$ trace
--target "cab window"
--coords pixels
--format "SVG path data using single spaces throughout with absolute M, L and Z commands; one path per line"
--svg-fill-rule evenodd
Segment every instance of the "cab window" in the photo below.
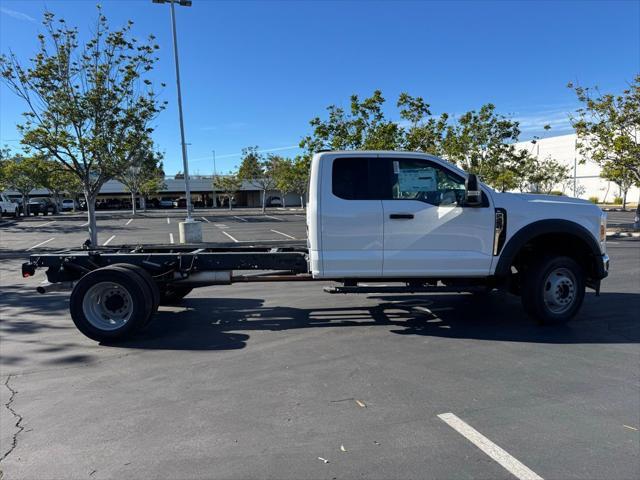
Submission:
M 397 160 L 390 160 L 392 164 L 391 189 L 391 198 L 395 200 L 417 200 L 437 206 L 450 206 L 463 205 L 465 187 L 463 178 L 435 163 L 417 159 L 401 159 Z

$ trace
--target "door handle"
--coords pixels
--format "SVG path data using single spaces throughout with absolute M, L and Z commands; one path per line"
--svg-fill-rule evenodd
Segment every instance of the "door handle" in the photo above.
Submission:
M 390 214 L 389 217 L 391 219 L 413 219 L 414 217 L 414 215 L 412 214 L 399 213 L 395 214 Z

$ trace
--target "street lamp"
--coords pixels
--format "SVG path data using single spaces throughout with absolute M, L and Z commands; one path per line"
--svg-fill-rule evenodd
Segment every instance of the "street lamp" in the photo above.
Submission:
M 179 222 L 180 243 L 198 243 L 202 241 L 202 232 L 200 223 L 193 220 L 191 216 L 192 208 L 190 182 L 184 128 L 182 104 L 178 52 L 176 28 L 175 11 L 174 4 L 178 4 L 189 8 L 192 4 L 191 0 L 152 0 L 152 2 L 160 4 L 169 3 L 170 5 L 175 65 L 179 116 L 184 175 L 187 216 L 184 222 Z
M 168 3 L 170 4 L 174 53 L 176 74 L 178 105 L 182 152 L 185 186 L 185 190 L 187 214 L 187 222 L 192 221 L 191 214 L 192 208 L 191 201 L 190 180 L 188 167 L 187 152 L 186 148 L 183 115 L 180 79 L 178 52 L 174 4 L 178 4 L 181 6 L 189 7 L 193 4 L 191 0 L 152 0 L 153 3 L 161 4 Z
M 217 177 L 216 164 L 216 153 L 215 148 L 213 151 L 212 149 L 213 161 L 213 178 L 212 182 L 213 188 L 213 202 L 212 206 L 213 208 L 217 208 L 216 201 L 216 189 L 215 182 Z

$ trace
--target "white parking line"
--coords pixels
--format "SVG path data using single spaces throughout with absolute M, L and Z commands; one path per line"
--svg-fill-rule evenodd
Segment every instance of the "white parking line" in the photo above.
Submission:
M 214 227 L 215 226 L 219 228 L 220 228 L 224 229 L 229 227 L 226 224 L 214 223 Z
M 232 217 L 235 218 L 239 220 L 244 222 L 248 222 L 248 220 L 244 218 L 237 216 Z
M 444 413 L 437 416 L 455 430 L 466 438 L 504 468 L 519 479 L 524 480 L 543 480 L 542 478 L 504 450 L 452 413 Z
M 296 214 L 294 214 L 294 216 L 306 218 L 306 215 Z
M 117 235 L 113 235 L 103 243 L 103 246 L 105 246 L 109 244 L 116 236 Z
M 26 251 L 29 251 L 45 244 L 50 242 L 51 241 L 55 239 L 55 237 L 53 237 L 47 240 L 37 244 L 27 249 Z
M 272 232 L 282 235 L 291 239 L 295 239 L 296 238 L 292 236 L 282 232 L 275 230 L 271 229 Z
M 81 227 L 88 226 L 89 224 L 88 220 L 87 222 L 83 223 L 85 224 L 80 225 Z
M 169 237 L 171 245 L 172 244 L 174 244 L 174 240 L 173 233 L 169 233 Z
M 264 215 L 264 217 L 270 218 L 280 221 L 284 221 L 283 219 L 276 217 L 268 215 Z
M 170 224 L 170 218 L 168 217 L 166 218 L 167 224 Z
M 49 225 L 56 222 L 55 220 L 47 222 L 38 224 L 39 223 L 31 224 L 26 224 L 26 226 L 33 227 L 40 227 Z
M 128 220 L 125 225 L 128 226 L 133 220 L 133 218 L 132 218 Z
M 228 237 L 233 241 L 237 243 L 239 242 L 238 240 L 226 232 L 224 231 L 221 232 Z
M 212 223 L 205 217 L 201 217 L 205 222 L 210 223 Z

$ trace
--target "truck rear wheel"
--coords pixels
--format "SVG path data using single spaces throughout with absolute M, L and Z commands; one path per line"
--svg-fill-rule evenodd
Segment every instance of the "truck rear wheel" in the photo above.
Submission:
M 76 327 L 86 336 L 94 340 L 104 342 L 111 342 L 125 339 L 137 330 L 145 325 L 151 313 L 152 303 L 147 286 L 142 278 L 133 271 L 118 267 L 105 267 L 93 271 L 87 274 L 80 279 L 73 290 L 70 299 L 70 313 Z
M 152 314 L 156 312 L 160 304 L 160 290 L 157 284 L 149 272 L 143 268 L 137 265 L 130 264 L 124 263 L 113 264 L 113 267 L 118 267 L 127 269 L 135 273 L 142 278 L 149 289 L 149 292 L 151 296 L 152 306 Z
M 585 281 L 583 269 L 576 261 L 569 257 L 563 256 L 556 257 L 546 257 L 532 265 L 524 275 L 521 298 L 524 309 L 533 317 L 547 324 L 555 324 L 567 322 L 578 312 L 583 302 L 585 291 Z

